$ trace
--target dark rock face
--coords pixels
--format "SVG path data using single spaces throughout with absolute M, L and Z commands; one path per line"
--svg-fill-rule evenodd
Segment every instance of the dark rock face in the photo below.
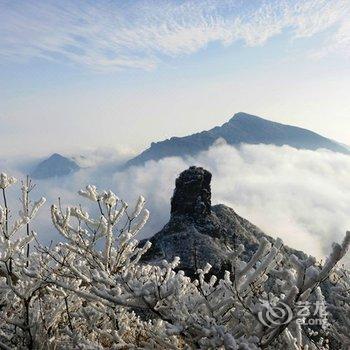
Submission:
M 211 210 L 211 190 L 210 185 L 212 174 L 205 169 L 193 166 L 187 170 L 183 171 L 176 180 L 176 187 L 171 202 L 171 215 L 177 214 L 176 215 L 186 214 L 204 216 L 210 214 Z
M 196 270 L 205 266 L 208 261 L 212 266 L 212 272 L 218 275 L 222 275 L 223 271 L 230 268 L 229 253 L 240 244 L 244 244 L 245 250 L 242 256 L 243 260 L 249 260 L 258 247 L 260 238 L 265 237 L 273 243 L 273 239 L 265 234 L 258 228 L 247 220 L 241 217 L 232 209 L 224 205 L 216 205 L 211 208 L 211 193 L 210 188 L 211 174 L 207 170 L 197 167 L 191 167 L 180 174 L 176 181 L 176 185 L 171 203 L 171 215 L 170 220 L 163 229 L 151 238 L 152 246 L 143 257 L 144 261 L 158 264 L 162 260 L 172 261 L 177 255 L 181 260 L 180 269 L 184 270 L 189 276 L 193 276 Z M 284 247 L 283 249 L 303 257 L 303 253 Z

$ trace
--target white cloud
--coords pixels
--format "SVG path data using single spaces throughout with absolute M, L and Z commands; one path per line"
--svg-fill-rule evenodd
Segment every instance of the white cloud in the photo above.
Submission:
M 125 3 L 119 2 L 101 1 L 94 3 L 83 1 L 32 1 L 1 2 L 0 23 L 0 41 L 1 57 L 11 59 L 26 59 L 36 57 L 59 61 L 63 60 L 95 69 L 118 69 L 130 67 L 146 69 L 153 69 L 164 55 L 178 55 L 194 53 L 211 42 L 217 41 L 227 45 L 240 40 L 251 46 L 260 45 L 270 38 L 286 29 L 291 29 L 294 37 L 308 37 L 336 26 L 337 28 L 330 39 L 336 45 L 349 47 L 349 41 L 344 39 L 343 31 L 346 30 L 345 36 L 349 37 L 346 24 L 350 11 L 349 1 L 339 0 L 326 0 L 282 1 L 276 2 L 264 1 L 252 3 L 238 0 L 224 1 L 188 1 L 184 2 L 166 1 L 137 1 Z
M 117 166 L 125 162 L 132 157 L 136 155 L 134 150 L 130 149 L 126 147 L 112 148 L 105 147 L 101 147 L 96 149 L 82 149 L 78 152 L 75 152 L 75 154 L 70 156 L 81 168 L 95 168 L 99 169 L 102 167 L 113 167 L 117 168 Z
M 167 222 L 170 208 L 169 204 L 176 176 L 190 165 L 200 165 L 211 171 L 213 175 L 212 187 L 214 204 L 224 203 L 274 237 L 281 237 L 287 245 L 322 258 L 328 253 L 333 241 L 341 241 L 347 229 L 350 229 L 350 176 L 350 156 L 324 151 L 315 151 L 298 150 L 286 147 L 244 145 L 239 149 L 225 145 L 219 145 L 193 158 L 183 160 L 179 158 L 170 158 L 148 163 L 142 167 L 134 167 L 115 175 L 114 181 L 120 193 L 133 199 L 140 193 L 144 194 L 148 199 L 151 212 L 151 219 L 146 233 L 155 233 Z
M 38 182 L 34 195 L 38 197 L 44 195 L 48 200 L 34 226 L 42 240 L 46 242 L 52 239 L 57 239 L 58 235 L 50 223 L 49 206 L 60 197 L 63 205 L 74 205 L 80 203 L 86 207 L 89 203 L 77 195 L 77 191 L 88 183 L 96 184 L 101 189 L 111 189 L 121 198 L 125 199 L 130 205 L 135 203 L 139 194 L 143 194 L 147 200 L 147 206 L 151 212 L 151 218 L 140 237 L 147 237 L 159 231 L 169 221 L 170 201 L 174 187 L 175 180 L 179 173 L 192 165 L 202 166 L 211 171 L 213 175 L 212 186 L 212 198 L 213 204 L 223 203 L 231 207 L 239 214 L 252 222 L 273 237 L 281 237 L 285 244 L 320 258 L 324 257 L 329 252 L 332 242 L 342 240 L 346 230 L 350 230 L 350 157 L 327 151 L 315 151 L 297 150 L 287 146 L 281 147 L 262 145 L 243 145 L 239 149 L 220 143 L 219 144 L 193 158 L 182 159 L 176 157 L 163 159 L 159 161 L 151 161 L 142 166 L 121 170 L 113 174 L 110 169 L 102 168 L 82 170 L 70 177 Z M 13 189 L 10 199 L 12 204 L 17 200 L 18 195 Z

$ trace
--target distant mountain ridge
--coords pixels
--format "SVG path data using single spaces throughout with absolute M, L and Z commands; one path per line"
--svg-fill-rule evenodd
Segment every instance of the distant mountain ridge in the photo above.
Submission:
M 260 117 L 241 112 L 235 114 L 230 120 L 221 126 L 217 126 L 207 131 L 204 131 L 183 137 L 174 137 L 160 142 L 152 143 L 150 147 L 135 157 L 126 162 L 124 166 L 116 168 L 113 164 L 110 164 L 108 169 L 115 171 L 126 167 L 142 165 L 149 160 L 159 160 L 166 157 L 171 157 L 175 156 L 180 157 L 192 156 L 211 147 L 218 139 L 223 140 L 230 145 L 237 146 L 243 143 L 248 144 L 269 144 L 279 146 L 287 145 L 299 149 L 315 150 L 323 148 L 332 151 L 350 155 L 350 147 L 327 138 L 309 130 L 298 127 L 283 124 L 267 120 Z M 69 158 L 56 153 L 38 164 L 31 173 L 31 176 L 36 179 L 45 179 L 69 175 L 82 168 L 89 167 L 93 167 L 94 162 L 85 156 L 81 155 Z
M 164 157 L 193 155 L 201 151 L 208 149 L 218 138 L 224 138 L 229 145 L 238 145 L 243 143 L 250 144 L 270 144 L 280 146 L 287 145 L 299 149 L 315 150 L 323 148 L 335 152 L 350 154 L 349 148 L 343 145 L 309 130 L 298 127 L 283 124 L 267 120 L 260 117 L 241 112 L 234 115 L 230 120 L 221 126 L 217 126 L 207 131 L 204 131 L 183 137 L 173 137 L 169 139 L 151 144 L 151 147 L 127 162 L 125 166 L 141 165 L 150 160 L 158 160 Z
M 31 173 L 31 177 L 35 179 L 46 179 L 55 177 L 59 177 L 68 175 L 80 169 L 79 165 L 74 161 L 57 153 L 54 153 L 48 158 L 38 164 Z

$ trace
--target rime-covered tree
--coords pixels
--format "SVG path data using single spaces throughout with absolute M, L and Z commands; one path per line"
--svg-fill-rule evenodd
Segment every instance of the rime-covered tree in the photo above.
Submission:
M 56 246 L 48 247 L 41 245 L 29 224 L 45 199 L 31 203 L 29 195 L 33 187 L 29 180 L 22 184 L 22 208 L 17 219 L 12 224 L 6 190 L 17 181 L 2 173 L 0 180 L 0 188 L 3 193 L 3 204 L 0 208 L 0 349 L 65 349 L 69 348 L 92 349 L 125 349 L 129 348 L 170 349 L 323 349 L 329 348 L 329 339 L 335 339 L 346 348 L 349 343 L 347 331 L 349 324 L 349 273 L 336 266 L 349 249 L 350 239 L 349 231 L 341 244 L 335 244 L 325 264 L 317 264 L 315 259 L 310 257 L 303 260 L 294 255 L 283 257 L 281 250 L 283 243 L 279 239 L 272 243 L 262 238 L 260 245 L 249 261 L 245 263 L 241 258 L 245 248 L 242 244 L 228 253 L 232 268 L 219 278 L 212 274 L 210 264 L 198 270 L 194 278 L 189 278 L 179 268 L 179 258 L 153 265 L 139 262 L 141 258 L 150 246 L 149 242 L 141 247 L 136 237 L 148 219 L 150 213 L 144 208 L 145 200 L 142 196 L 132 210 L 111 191 L 99 191 L 93 186 L 88 186 L 78 194 L 95 204 L 98 214 L 89 214 L 81 205 L 64 208 L 61 203 L 51 206 L 52 223 L 63 239 Z M 305 326 L 303 322 L 308 315 L 298 313 L 298 305 L 314 301 L 327 312 L 322 314 L 323 322 L 320 330 Z M 333 288 L 334 304 L 327 303 L 320 286 L 331 275 L 336 282 Z M 265 306 L 268 300 L 270 309 Z

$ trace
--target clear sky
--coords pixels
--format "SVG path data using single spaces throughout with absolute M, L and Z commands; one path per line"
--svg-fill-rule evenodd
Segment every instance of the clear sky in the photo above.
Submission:
M 142 149 L 152 142 L 176 135 L 181 136 L 222 124 L 236 112 L 243 111 L 277 121 L 305 127 L 342 142 L 350 144 L 350 2 L 346 0 L 303 0 L 255 1 L 251 0 L 189 1 L 72 1 L 0 0 L 0 119 L 1 157 L 26 154 L 43 156 L 55 151 L 68 154 L 85 148 L 108 147 Z

